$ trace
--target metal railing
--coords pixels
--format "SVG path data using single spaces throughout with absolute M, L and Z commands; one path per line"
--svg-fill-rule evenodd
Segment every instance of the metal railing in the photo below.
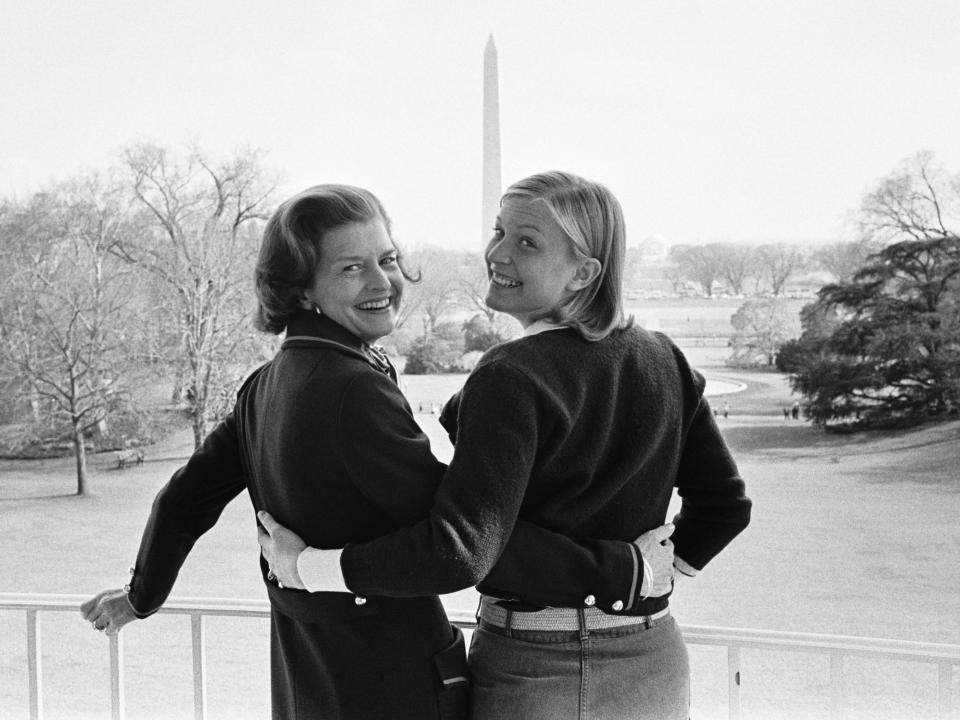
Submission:
M 741 651 L 745 649 L 775 650 L 785 652 L 815 653 L 828 656 L 830 661 L 830 711 L 833 718 L 841 717 L 844 705 L 844 659 L 854 657 L 933 664 L 938 670 L 938 719 L 947 720 L 953 712 L 952 691 L 954 665 L 960 665 L 960 645 L 747 629 L 734 629 L 689 625 L 681 627 L 687 645 L 723 646 L 727 648 L 728 718 L 738 720 L 741 714 L 740 693 Z M 194 712 L 195 720 L 205 720 L 207 713 L 207 697 L 205 647 L 205 617 L 240 617 L 269 619 L 270 613 L 269 601 L 264 600 L 240 600 L 201 598 L 169 599 L 159 613 L 191 616 Z M 42 614 L 52 612 L 79 612 L 79 605 L 88 598 L 77 595 L 29 595 L 0 593 L 0 610 L 23 610 L 26 615 L 26 626 L 30 717 L 34 720 L 43 718 Z M 114 720 L 125 718 L 123 634 L 109 636 L 111 715 Z M 472 613 L 450 611 L 451 622 L 463 628 L 474 628 L 476 624 Z

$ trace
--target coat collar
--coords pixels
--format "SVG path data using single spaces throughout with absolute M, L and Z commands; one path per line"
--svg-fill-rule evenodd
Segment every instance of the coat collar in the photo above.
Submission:
M 387 375 L 396 382 L 398 378 L 397 372 L 386 355 L 380 348 L 372 347 L 329 318 L 307 310 L 297 310 L 288 322 L 286 336 L 281 346 L 281 350 L 291 348 L 326 348 L 348 355 L 360 358 L 375 369 Z
M 362 354 L 365 344 L 352 333 L 326 316 L 302 309 L 296 311 L 288 322 L 284 347 L 301 346 L 301 340 L 311 341 L 318 338 L 332 341 L 345 346 Z

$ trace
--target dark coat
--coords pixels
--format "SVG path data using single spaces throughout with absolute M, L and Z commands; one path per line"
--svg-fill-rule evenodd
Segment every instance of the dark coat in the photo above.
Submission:
M 364 355 L 362 342 L 330 320 L 303 311 L 292 318 L 284 344 L 274 360 L 254 372 L 239 393 L 234 412 L 209 435 L 202 446 L 157 495 L 141 544 L 129 598 L 142 617 L 156 610 L 168 596 L 179 569 L 197 538 L 215 523 L 225 505 L 246 488 L 255 510 L 265 509 L 315 548 L 336 548 L 352 542 L 368 540 L 416 522 L 426 514 L 445 466 L 435 459 L 397 384 Z M 397 598 L 370 597 L 362 604 L 346 593 L 314 593 L 280 588 L 266 580 L 266 566 L 259 559 L 272 606 L 272 680 L 274 717 L 414 718 L 459 717 L 465 712 L 465 654 L 460 633 L 450 626 L 437 596 Z M 621 542 L 586 548 L 539 528 L 522 524 L 500 563 L 501 585 L 509 586 L 539 564 L 540 548 L 552 546 L 551 554 L 567 556 L 569 564 L 554 583 L 628 582 L 632 553 Z

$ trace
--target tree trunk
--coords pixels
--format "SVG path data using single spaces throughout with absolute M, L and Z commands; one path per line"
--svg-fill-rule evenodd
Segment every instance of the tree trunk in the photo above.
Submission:
M 206 423 L 202 412 L 198 413 L 194 413 L 192 417 L 192 426 L 194 438 L 194 444 L 195 450 L 200 448 L 206 435 Z
M 77 475 L 77 495 L 82 496 L 86 495 L 88 490 L 87 483 L 85 443 L 82 430 L 79 425 L 74 424 L 73 428 Z
M 36 388 L 31 386 L 29 402 L 31 410 L 31 417 L 35 423 L 39 423 L 41 419 L 40 406 L 40 399 Z

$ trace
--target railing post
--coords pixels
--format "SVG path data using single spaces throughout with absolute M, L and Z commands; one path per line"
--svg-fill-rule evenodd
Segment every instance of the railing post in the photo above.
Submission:
M 952 662 L 949 660 L 944 660 L 938 663 L 938 717 L 941 720 L 949 720 L 952 713 L 952 703 L 951 699 L 952 687 Z
M 27 622 L 27 648 L 30 716 L 31 720 L 41 720 L 43 714 L 42 709 L 42 647 L 38 610 L 26 610 Z
M 843 716 L 845 712 L 844 684 L 844 664 L 842 652 L 830 652 L 830 717 L 834 720 L 840 720 Z
M 120 633 L 116 633 L 108 636 L 110 661 L 111 705 L 111 720 L 124 720 L 125 714 L 123 643 Z
M 731 643 L 728 647 L 728 718 L 731 720 L 739 720 L 740 716 L 741 651 L 740 646 Z
M 191 613 L 194 696 L 194 712 L 195 720 L 205 720 L 207 708 L 205 661 L 205 644 L 204 621 L 202 613 Z

